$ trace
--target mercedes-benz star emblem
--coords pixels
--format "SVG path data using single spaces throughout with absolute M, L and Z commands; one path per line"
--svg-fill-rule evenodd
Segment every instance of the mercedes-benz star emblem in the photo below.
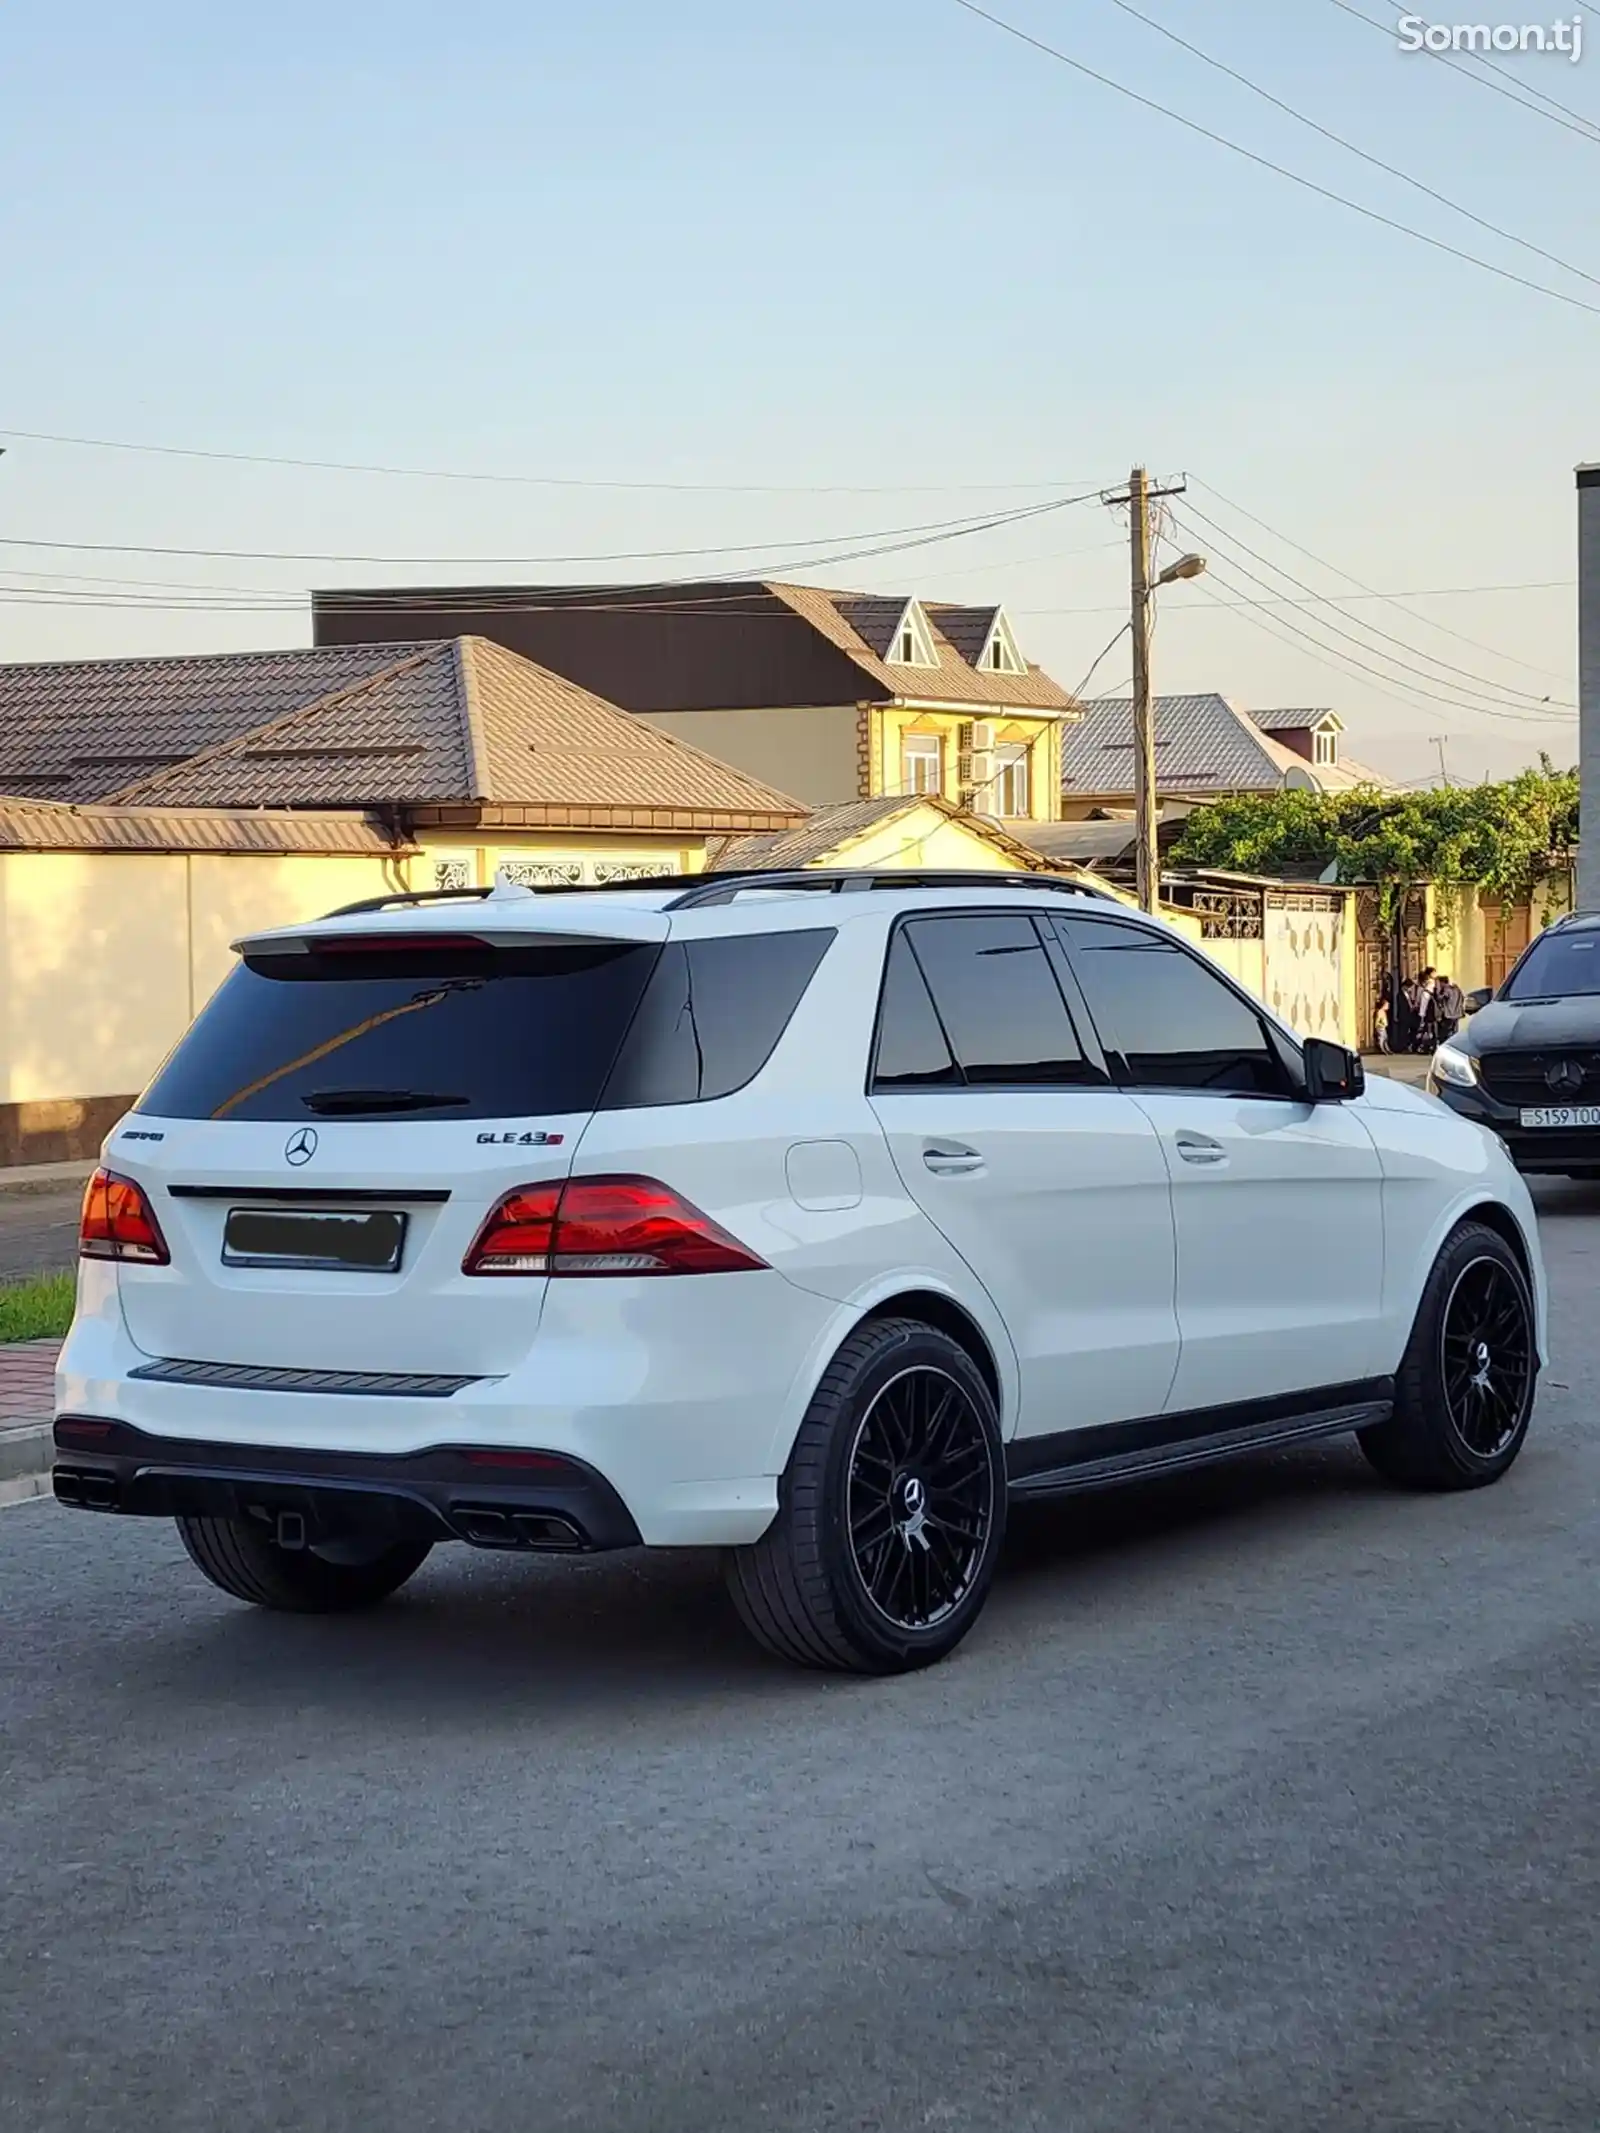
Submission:
M 1548 1087 L 1555 1093 L 1574 1094 L 1583 1087 L 1586 1077 L 1582 1063 L 1572 1059 L 1563 1059 L 1552 1064 L 1547 1070 L 1545 1078 Z
M 300 1166 L 310 1161 L 318 1148 L 318 1136 L 315 1129 L 307 1127 L 300 1129 L 290 1136 L 285 1148 L 285 1158 L 290 1165 Z

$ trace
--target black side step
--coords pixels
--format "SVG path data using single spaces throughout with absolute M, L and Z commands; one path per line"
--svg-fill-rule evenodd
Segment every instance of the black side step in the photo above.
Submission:
M 1007 1448 L 1009 1493 L 1015 1500 L 1069 1494 L 1207 1466 L 1244 1454 L 1352 1432 L 1386 1421 L 1393 1412 L 1393 1381 L 1375 1380 L 1340 1390 L 1348 1396 L 1313 1406 L 1287 1401 L 1256 1403 L 1064 1433 L 1045 1438 L 1014 1440 Z

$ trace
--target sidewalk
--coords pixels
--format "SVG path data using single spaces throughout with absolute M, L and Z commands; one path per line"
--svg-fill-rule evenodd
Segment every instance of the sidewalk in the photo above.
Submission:
M 54 1408 L 54 1369 L 62 1342 L 53 1339 L 0 1345 L 0 1506 L 48 1492 L 52 1448 L 51 1424 Z
M 1429 1055 L 1399 1054 L 1363 1054 L 1363 1063 L 1368 1075 L 1382 1075 L 1419 1087 L 1425 1082 L 1429 1064 Z

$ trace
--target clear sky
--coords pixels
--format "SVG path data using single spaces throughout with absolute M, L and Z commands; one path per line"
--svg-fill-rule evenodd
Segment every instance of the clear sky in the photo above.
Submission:
M 1159 688 L 1223 690 L 1244 704 L 1331 703 L 1347 718 L 1350 748 L 1404 779 L 1437 771 L 1436 735 L 1461 778 L 1577 751 L 1572 714 L 1536 700 L 1574 698 L 1573 463 L 1600 456 L 1600 316 L 1498 280 L 1252 166 L 979 21 L 951 0 L 624 0 L 219 6 L 16 0 L 0 16 L 0 440 L 0 657 L 59 658 L 306 642 L 306 613 L 82 603 L 197 598 L 167 584 L 301 592 L 308 584 L 689 574 L 701 561 L 479 567 L 454 561 L 746 544 L 707 574 L 785 565 L 842 536 L 1002 510 L 1113 483 L 1137 460 L 1194 482 L 1172 537 L 1211 550 L 1216 575 L 1166 597 L 1156 639 Z M 1590 117 L 1588 138 L 1397 46 L 1385 0 L 1356 0 L 1381 30 L 1319 0 L 1140 0 L 1143 11 L 1434 190 L 1584 271 L 1572 274 L 1486 232 L 1320 139 L 1104 0 L 989 0 L 997 13 L 1105 73 L 1378 212 L 1600 307 L 1600 11 L 1584 58 L 1507 56 L 1509 81 Z M 1127 578 L 1118 519 L 1094 501 L 960 541 L 793 574 L 939 597 L 1004 597 L 1029 654 L 1074 686 L 1116 626 Z M 407 480 L 29 443 L 18 429 L 295 457 L 623 483 L 731 484 L 729 491 Z M 442 559 L 434 567 L 76 552 L 49 541 Z M 1283 537 L 1413 609 L 1217 606 L 1350 586 Z M 1542 22 L 1546 6 L 1464 4 L 1438 21 Z M 1095 674 L 1095 690 L 1126 683 L 1123 645 Z M 1346 672 L 1297 631 L 1375 672 Z

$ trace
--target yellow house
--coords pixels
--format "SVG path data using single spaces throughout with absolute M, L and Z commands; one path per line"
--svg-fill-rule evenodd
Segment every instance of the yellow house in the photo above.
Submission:
M 1003 606 L 962 604 L 763 581 L 666 586 L 449 588 L 342 591 L 313 596 L 317 644 L 348 651 L 387 636 L 436 638 L 464 629 L 488 637 L 605 697 L 653 728 L 684 740 L 817 808 L 889 797 L 936 795 L 1001 822 L 1054 821 L 1061 815 L 1062 731 L 1082 715 L 1076 698 L 1026 658 Z

